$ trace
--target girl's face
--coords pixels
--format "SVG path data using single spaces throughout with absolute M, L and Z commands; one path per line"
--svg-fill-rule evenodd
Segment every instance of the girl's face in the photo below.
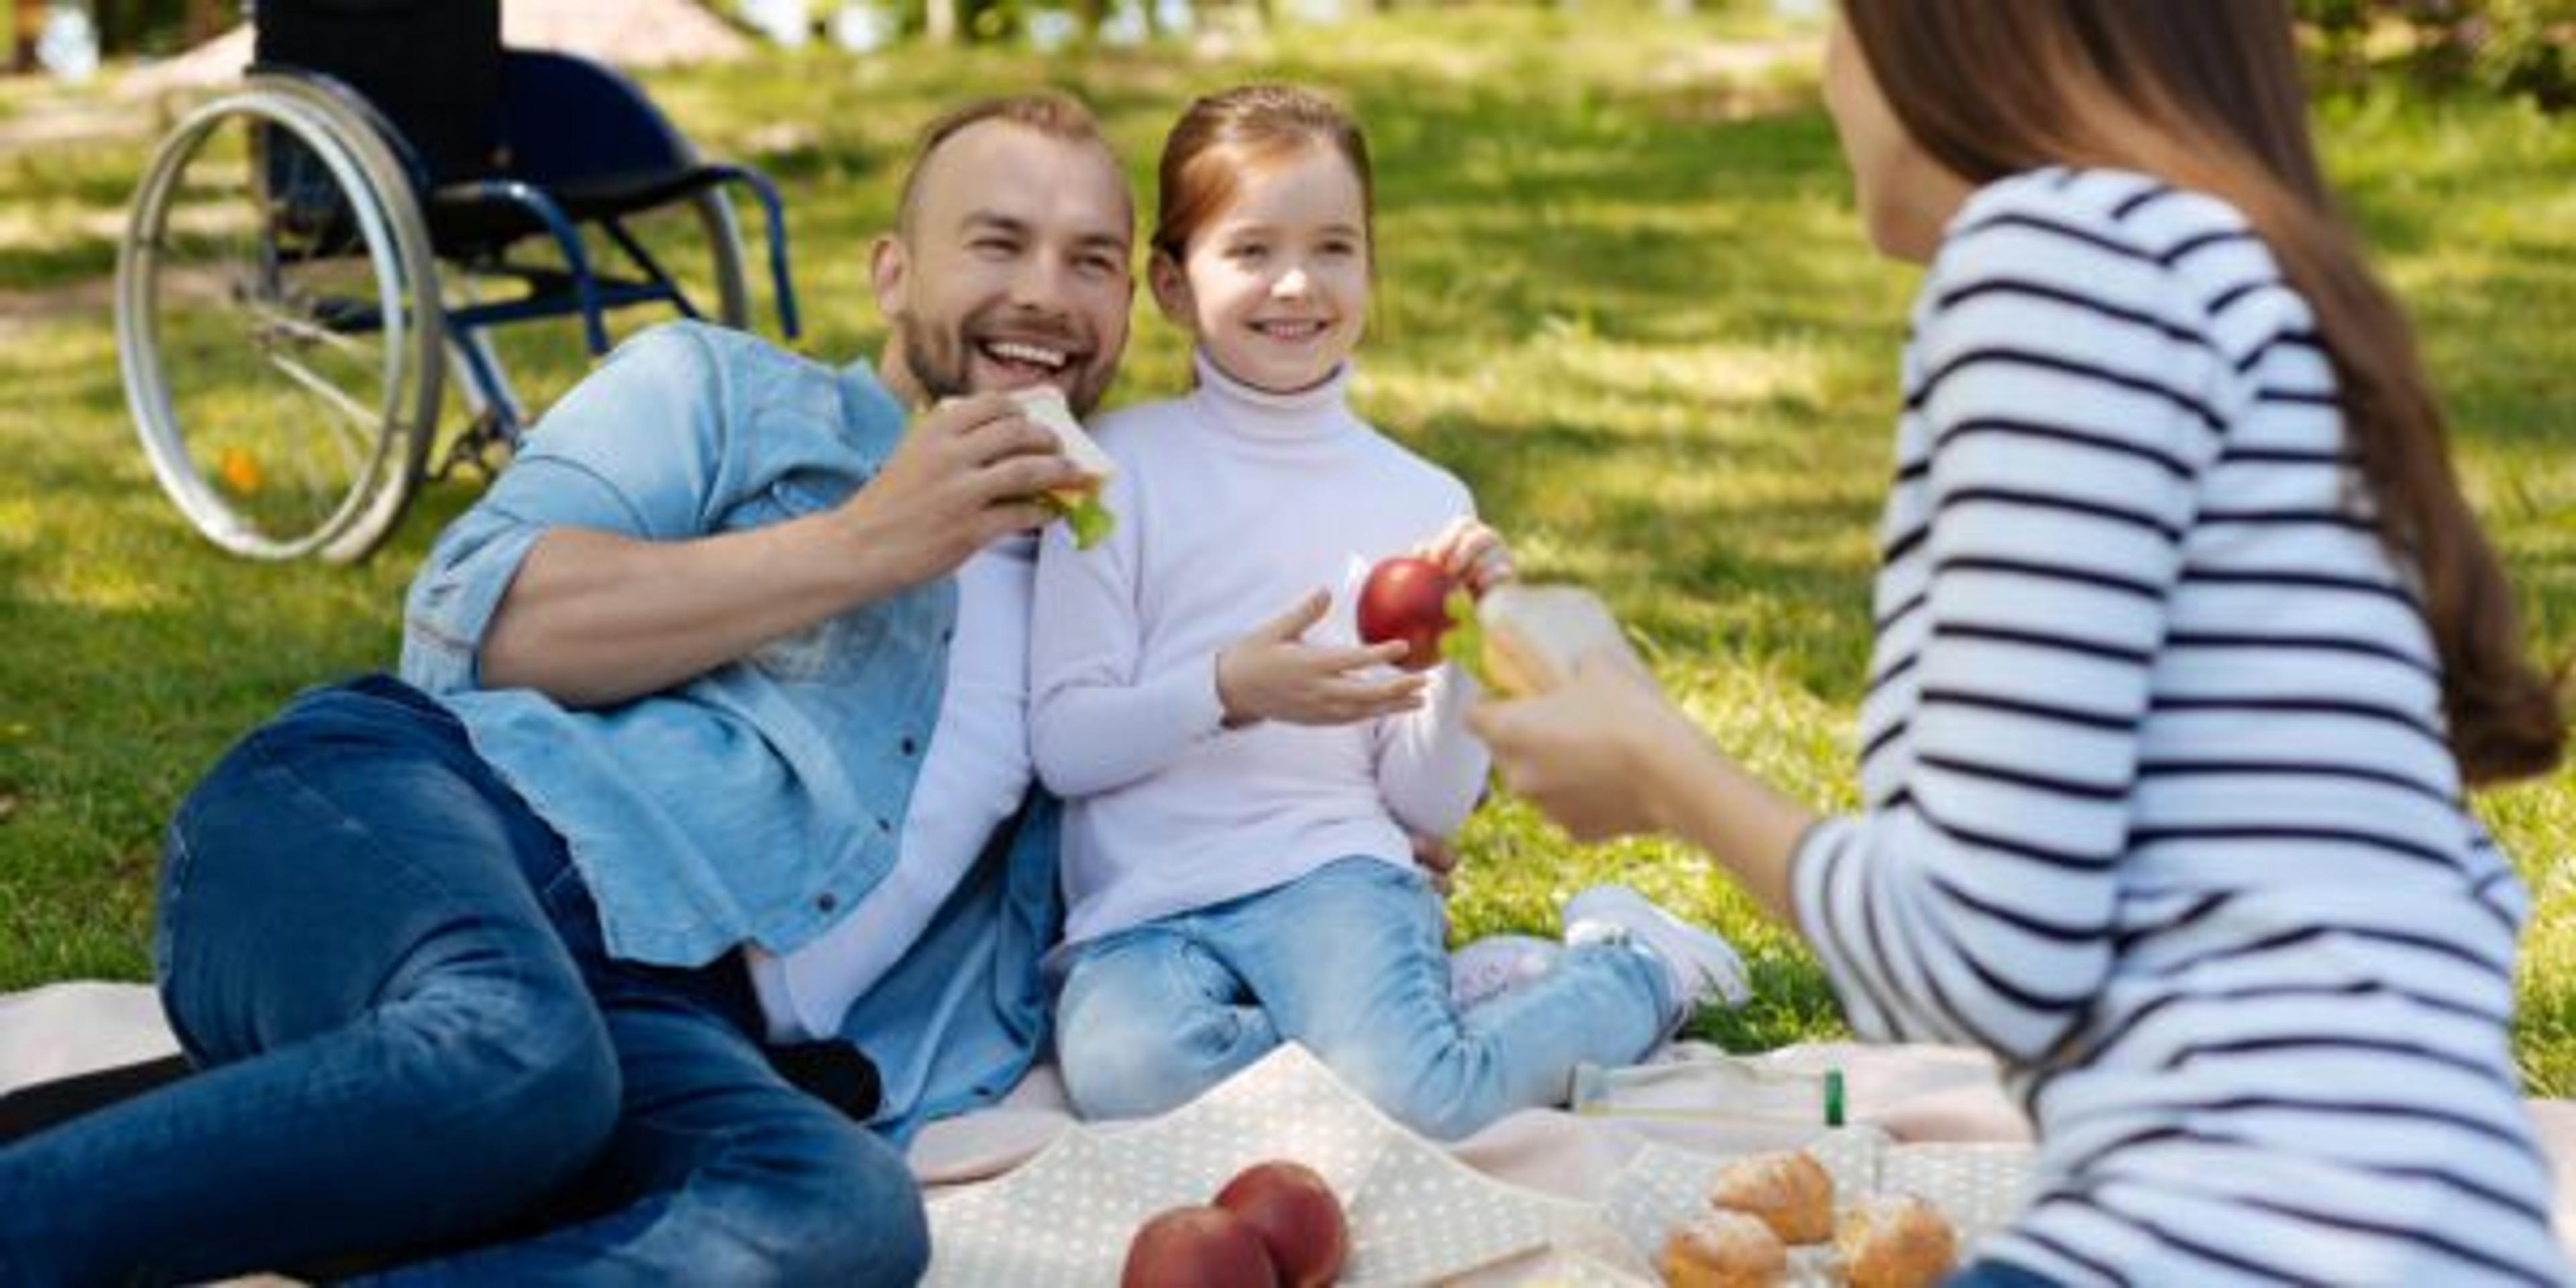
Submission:
M 1846 20 L 1838 15 L 1829 34 L 1825 59 L 1824 96 L 1855 183 L 1858 204 L 1869 235 L 1882 254 L 1901 260 L 1926 263 L 1937 250 L 1944 228 L 1971 191 L 1968 184 L 1933 160 L 1911 137 L 1888 104 Z
M 1361 186 L 1351 166 L 1333 147 L 1318 143 L 1282 159 L 1246 168 L 1233 201 L 1191 236 L 1181 265 L 1158 255 L 1150 270 L 1155 297 L 1167 316 L 1186 328 L 1226 375 L 1261 390 L 1284 393 L 1309 388 L 1328 378 L 1359 342 L 1368 298 L 1370 254 Z

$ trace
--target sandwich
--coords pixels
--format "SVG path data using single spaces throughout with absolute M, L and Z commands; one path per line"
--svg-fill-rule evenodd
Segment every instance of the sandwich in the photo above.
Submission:
M 1060 390 L 1048 384 L 1013 390 L 1007 395 L 1017 402 L 1026 418 L 1054 434 L 1066 458 L 1085 473 L 1075 483 L 1040 494 L 1035 501 L 1068 523 L 1077 549 L 1089 549 L 1107 536 L 1114 527 L 1114 518 L 1099 496 L 1116 469 L 1114 461 L 1079 425 Z

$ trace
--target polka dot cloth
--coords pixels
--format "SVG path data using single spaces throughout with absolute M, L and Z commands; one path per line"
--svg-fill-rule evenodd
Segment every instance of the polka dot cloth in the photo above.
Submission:
M 1433 1282 L 1475 1273 L 1483 1283 L 1640 1284 L 1667 1231 L 1700 1209 L 1709 1178 L 1725 1159 L 1649 1144 L 1613 1179 L 1603 1205 L 1583 1204 L 1539 1194 L 1488 1178 L 1384 1117 L 1292 1043 L 1170 1116 L 1123 1128 L 1076 1127 L 1000 1180 L 943 1195 L 929 1203 L 934 1252 L 929 1284 L 1042 1288 L 1115 1283 L 1132 1233 L 1145 1219 L 1169 1207 L 1208 1201 L 1225 1180 L 1257 1160 L 1293 1159 L 1317 1170 L 1343 1199 L 1354 1246 L 1341 1283 L 1362 1287 Z M 1897 1145 L 1881 1131 L 1861 1126 L 1824 1133 L 1806 1146 L 1836 1179 L 1838 1203 L 1890 1188 L 1915 1192 L 1939 1206 L 1960 1228 L 1964 1249 L 2010 1217 L 2026 1183 L 2027 1147 L 1984 1145 Z M 1792 1251 L 1799 1283 L 1826 1283 L 1821 1248 Z
M 1958 1229 L 1964 1242 L 1972 1242 L 2007 1225 L 2017 1215 L 2027 1200 L 2031 1148 L 2025 1144 L 1898 1145 L 1888 1149 L 1880 1166 L 1880 1188 L 1888 1192 L 1911 1192 L 1936 1204 Z
M 1030 1162 L 997 1181 L 937 1199 L 929 1205 L 934 1251 L 928 1283 L 1042 1288 L 1115 1282 L 1135 1227 L 1166 1207 L 1205 1202 L 1241 1168 L 1266 1159 L 1293 1159 L 1317 1170 L 1341 1197 L 1350 1223 L 1353 1252 L 1340 1282 L 1353 1286 L 1415 1284 L 1446 1278 L 1546 1249 L 1566 1222 L 1580 1222 L 1591 1209 L 1493 1181 L 1391 1122 L 1330 1074 L 1309 1052 L 1289 1044 L 1180 1111 L 1130 1128 L 1102 1131 L 1084 1126 L 1065 1133 Z

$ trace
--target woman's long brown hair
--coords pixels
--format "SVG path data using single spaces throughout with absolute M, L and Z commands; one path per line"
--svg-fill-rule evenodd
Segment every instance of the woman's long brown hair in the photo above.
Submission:
M 2403 311 L 2367 268 L 2354 233 L 2335 208 L 2311 144 L 2288 0 L 1843 0 L 1851 31 L 1897 118 L 1931 158 L 1975 185 L 2049 165 L 2126 168 L 2226 200 L 2244 214 L 2313 311 L 2336 374 L 2349 437 L 2384 543 L 2419 575 L 2422 610 L 2439 653 L 2450 744 L 2468 782 L 2486 783 L 2544 773 L 2558 762 L 2566 732 L 2555 683 L 2525 658 L 2517 608 L 2500 563 L 2466 503 L 2448 455 L 2446 428 Z

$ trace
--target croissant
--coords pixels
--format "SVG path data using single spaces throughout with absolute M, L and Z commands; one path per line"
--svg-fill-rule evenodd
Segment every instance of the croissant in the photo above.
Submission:
M 1853 1288 L 1920 1288 L 1937 1283 L 1949 1274 L 1956 1260 L 1956 1236 L 1949 1222 L 1932 1204 L 1913 1194 L 1897 1193 L 1872 1197 L 1845 1212 L 1833 1238 L 1840 1269 Z
M 1758 1219 L 1739 1212 L 1712 1210 L 1667 1235 L 1660 1268 L 1667 1283 L 1675 1288 L 1764 1288 L 1777 1282 L 1787 1269 L 1787 1250 L 1770 1228 Z
M 1832 1237 L 1834 1230 L 1834 1191 L 1832 1178 L 1814 1158 L 1801 1150 L 1749 1156 L 1726 1165 L 1713 1178 L 1706 1198 L 1713 1208 L 1735 1211 L 1759 1218 L 1785 1243 L 1816 1243 Z

